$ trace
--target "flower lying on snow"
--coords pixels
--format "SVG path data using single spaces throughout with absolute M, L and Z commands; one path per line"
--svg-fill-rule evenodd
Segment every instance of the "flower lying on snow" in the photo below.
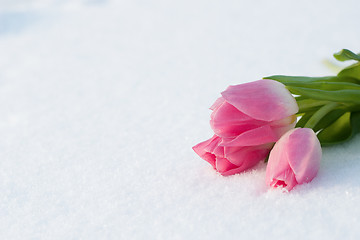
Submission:
M 290 191 L 295 185 L 311 181 L 316 176 L 320 166 L 320 162 L 322 154 L 320 143 L 312 129 L 308 128 L 297 128 L 286 132 L 274 146 L 270 153 L 270 154 L 266 170 L 266 184 L 272 187 L 282 187 Z
M 207 161 L 219 172 L 223 175 L 230 175 L 244 171 L 254 166 L 261 161 L 266 159 L 274 143 L 287 131 L 294 128 L 296 122 L 296 118 L 294 114 L 298 111 L 298 107 L 294 98 L 284 85 L 278 82 L 271 80 L 261 80 L 229 87 L 223 92 L 221 97 L 213 104 L 210 124 L 216 134 L 210 139 L 200 143 L 193 147 L 194 151 L 202 158 Z
M 266 173 L 266 183 L 273 187 L 282 187 L 290 191 L 295 185 L 311 181 L 316 175 L 319 169 L 321 157 L 321 145 L 326 146 L 344 142 L 350 139 L 356 134 L 360 132 L 360 54 L 356 54 L 344 48 L 343 50 L 333 56 L 340 61 L 354 60 L 358 62 L 341 70 L 336 76 L 322 77 L 302 77 L 278 75 L 267 77 L 262 80 L 228 87 L 217 101 L 213 104 L 210 124 L 215 134 L 212 138 L 200 143 L 193 147 L 194 151 L 202 158 L 208 162 L 220 173 L 225 176 L 239 173 L 254 166 L 259 162 L 269 157 Z M 296 124 L 296 115 L 300 119 Z

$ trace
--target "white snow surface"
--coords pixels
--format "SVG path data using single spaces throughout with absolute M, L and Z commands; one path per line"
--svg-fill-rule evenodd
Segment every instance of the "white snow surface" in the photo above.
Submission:
M 192 146 L 211 137 L 213 133 L 209 125 L 210 106 L 227 86 L 251 81 L 275 74 L 320 76 L 335 74 L 327 65 L 335 63 L 331 55 L 344 47 L 358 52 L 360 48 L 359 14 L 360 4 L 358 0 L 287 1 L 283 0 L 225 1 L 188 0 L 176 1 L 154 0 L 110 1 L 0 0 L 0 239 L 360 239 L 360 135 L 347 144 L 323 149 L 323 157 L 319 174 L 311 183 L 295 187 L 290 193 L 268 189 L 265 183 L 265 164 L 261 163 L 255 169 L 229 177 L 222 177 L 192 151 Z

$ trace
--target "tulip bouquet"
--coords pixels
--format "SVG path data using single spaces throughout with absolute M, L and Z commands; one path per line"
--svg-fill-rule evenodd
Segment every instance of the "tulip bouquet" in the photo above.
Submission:
M 298 184 L 309 182 L 315 177 L 319 169 L 322 152 L 320 147 L 341 143 L 351 139 L 356 133 L 360 132 L 360 54 L 356 54 L 345 49 L 333 55 L 339 61 L 355 60 L 355 63 L 341 70 L 336 76 L 318 77 L 307 77 L 278 75 L 266 77 L 261 80 L 228 87 L 209 109 L 213 111 L 211 115 L 210 124 L 214 132 L 213 137 L 194 146 L 193 150 L 203 159 L 210 163 L 221 175 L 226 176 L 242 172 L 256 165 L 261 161 L 267 161 L 266 176 L 266 184 L 272 187 L 280 187 L 288 191 Z

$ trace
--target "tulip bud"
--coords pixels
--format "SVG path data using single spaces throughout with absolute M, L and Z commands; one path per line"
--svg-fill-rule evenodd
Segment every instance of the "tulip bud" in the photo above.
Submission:
M 251 142 L 253 136 L 262 136 L 262 143 L 259 143 L 257 139 L 255 144 L 259 144 L 277 141 L 283 133 L 292 128 L 295 122 L 294 114 L 298 113 L 298 106 L 294 98 L 284 85 L 276 81 L 270 80 L 259 80 L 253 82 L 230 86 L 223 92 L 221 97 L 215 102 L 211 108 L 212 112 L 211 117 L 210 124 L 216 135 L 225 138 L 236 138 L 240 145 L 254 144 L 246 142 Z
M 295 185 L 310 182 L 315 177 L 319 170 L 322 153 L 319 141 L 313 130 L 308 128 L 297 128 L 286 132 L 274 146 L 270 153 L 266 173 L 266 184 L 272 187 L 282 187 L 287 190 L 290 191 Z

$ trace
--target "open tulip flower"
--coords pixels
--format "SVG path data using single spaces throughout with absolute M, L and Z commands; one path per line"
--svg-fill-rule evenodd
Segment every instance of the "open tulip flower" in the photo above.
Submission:
M 286 132 L 274 146 L 270 153 L 266 171 L 266 184 L 272 187 L 281 187 L 289 191 L 296 185 L 309 182 L 315 177 L 319 169 L 321 157 L 322 155 L 321 146 L 317 137 L 313 130 L 308 128 L 297 128 Z
M 268 155 L 273 145 L 273 143 L 264 144 L 255 146 L 222 146 L 222 138 L 215 135 L 210 139 L 200 143 L 193 147 L 193 150 L 202 158 L 211 164 L 218 172 L 224 176 L 232 175 L 241 172 L 254 166 L 260 161 L 264 160 Z
M 298 111 L 298 107 L 293 97 L 283 84 L 272 80 L 261 80 L 229 87 L 223 92 L 221 97 L 211 106 L 212 112 L 210 123 L 215 133 L 214 137 L 193 147 L 194 151 L 202 158 L 207 161 L 219 172 L 223 175 L 230 175 L 244 171 L 252 167 L 262 160 L 266 159 L 274 143 L 287 131 L 294 128 L 296 122 L 296 118 L 294 114 Z

